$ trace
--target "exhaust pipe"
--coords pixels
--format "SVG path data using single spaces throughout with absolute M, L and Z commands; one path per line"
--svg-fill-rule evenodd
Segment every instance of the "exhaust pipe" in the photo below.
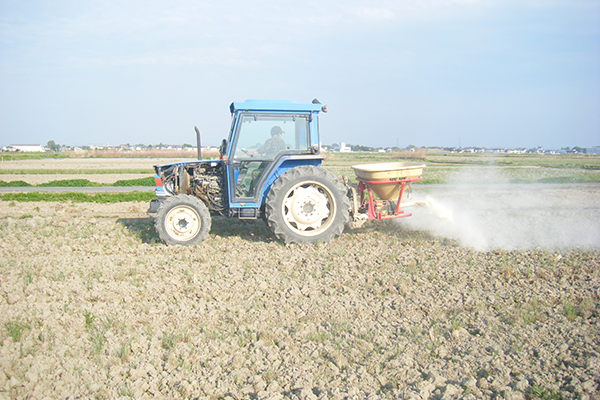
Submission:
M 196 133 L 197 140 L 197 144 L 198 160 L 201 160 L 202 158 L 201 141 L 201 137 L 199 129 L 195 126 L 194 128 Z

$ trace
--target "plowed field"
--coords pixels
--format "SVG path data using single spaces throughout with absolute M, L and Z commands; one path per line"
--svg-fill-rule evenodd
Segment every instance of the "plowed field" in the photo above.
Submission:
M 244 222 L 215 217 L 209 239 L 194 247 L 168 247 L 158 242 L 144 203 L 122 203 L 114 205 L 55 203 L 0 203 L 0 398 L 34 399 L 53 398 L 343 398 L 552 398 L 597 398 L 600 381 L 599 275 L 600 253 L 593 247 L 543 245 L 509 249 L 494 241 L 487 247 L 472 246 L 459 234 L 460 218 L 437 220 L 441 224 L 454 223 L 454 230 L 434 230 L 420 225 L 427 215 L 396 223 L 372 223 L 359 230 L 348 231 L 331 244 L 307 247 L 285 246 L 275 240 L 263 221 Z M 596 194 L 586 194 L 589 208 L 597 207 Z

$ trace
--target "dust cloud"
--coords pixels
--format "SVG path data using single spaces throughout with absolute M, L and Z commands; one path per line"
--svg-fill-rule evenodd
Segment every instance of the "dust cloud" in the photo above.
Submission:
M 412 217 L 400 219 L 398 223 L 411 229 L 427 231 L 435 236 L 457 240 L 462 246 L 481 251 L 497 249 L 508 250 L 522 250 L 535 249 L 554 250 L 583 249 L 587 250 L 600 249 L 600 184 L 518 184 L 500 183 L 493 184 L 415 185 L 413 200 L 423 202 L 423 206 L 412 207 L 406 211 L 413 213 Z

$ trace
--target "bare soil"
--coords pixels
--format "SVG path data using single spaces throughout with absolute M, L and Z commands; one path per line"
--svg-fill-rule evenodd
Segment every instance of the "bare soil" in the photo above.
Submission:
M 36 169 L 59 170 L 67 170 L 72 169 L 83 170 L 106 169 L 148 169 L 148 173 L 152 173 L 154 165 L 160 165 L 183 160 L 180 158 L 167 159 L 169 158 L 121 158 L 117 159 L 111 158 L 67 158 L 55 159 L 47 158 L 49 159 L 27 160 L 18 160 L 4 161 L 0 162 L 0 170 L 13 170 L 24 169 L 31 170 Z
M 159 242 L 145 203 L 93 204 L 0 202 L 0 398 L 29 399 L 58 398 L 192 398 L 271 399 L 413 398 L 417 399 L 490 398 L 597 398 L 600 385 L 600 329 L 598 324 L 600 291 L 599 250 L 472 250 L 457 239 L 437 237 L 403 223 L 371 223 L 362 229 L 346 232 L 330 245 L 286 246 L 278 243 L 262 221 L 244 222 L 215 217 L 209 239 L 194 247 L 167 247 Z

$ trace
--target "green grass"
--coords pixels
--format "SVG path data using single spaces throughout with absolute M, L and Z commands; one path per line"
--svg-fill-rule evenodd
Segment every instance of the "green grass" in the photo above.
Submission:
M 152 177 L 147 177 L 145 178 L 134 179 L 128 180 L 119 180 L 109 186 L 119 187 L 140 186 L 155 186 L 154 178 Z
M 566 399 L 562 393 L 540 387 L 536 385 L 527 389 L 527 398 L 532 399 L 557 400 Z
M 71 179 L 67 180 L 60 180 L 39 184 L 35 186 L 39 187 L 90 187 L 103 186 L 102 184 L 90 181 L 86 179 Z
M 177 336 L 173 333 L 169 332 L 165 332 L 162 337 L 161 340 L 161 344 L 163 349 L 167 350 L 171 350 L 175 347 L 177 339 Z
M 4 201 L 25 202 L 48 201 L 62 202 L 69 201 L 77 203 L 87 202 L 102 203 L 115 203 L 133 201 L 147 202 L 156 198 L 154 192 L 140 192 L 118 193 L 98 193 L 94 194 L 67 192 L 59 193 L 31 192 L 29 193 L 4 193 L 0 194 L 0 200 Z
M 88 330 L 92 328 L 92 325 L 95 319 L 95 316 L 92 315 L 90 311 L 86 311 L 84 314 L 85 324 L 87 330 L 88 328 Z
M 21 180 L 6 182 L 0 180 L 0 187 L 28 187 L 33 186 Z
M 12 338 L 13 342 L 19 342 L 27 329 L 31 328 L 27 324 L 17 320 L 12 320 L 4 323 L 4 325 L 8 336 Z
M 67 153 L 63 153 L 53 152 L 49 153 L 45 152 L 44 153 L 32 152 L 12 152 L 10 153 L 4 153 L 0 156 L 3 161 L 29 160 L 50 159 L 60 159 L 69 158 Z

